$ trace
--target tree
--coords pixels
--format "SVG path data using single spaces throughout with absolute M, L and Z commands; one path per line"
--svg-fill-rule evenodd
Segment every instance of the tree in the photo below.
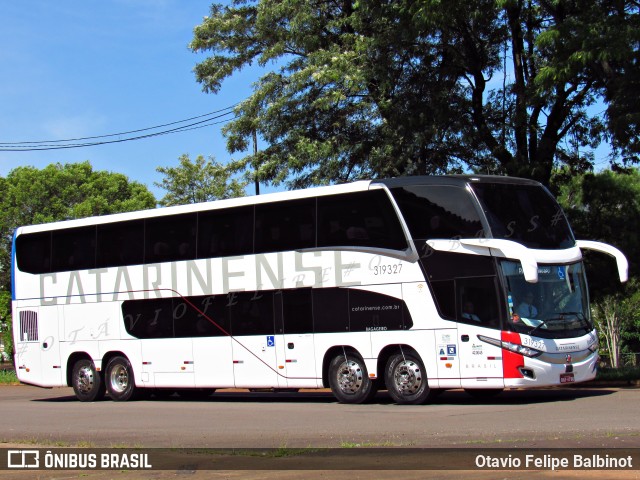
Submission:
M 0 341 L 4 346 L 4 354 L 0 353 L 1 356 L 0 361 L 4 362 L 5 358 L 13 359 L 13 353 L 14 355 L 13 346 L 12 326 L 11 305 L 11 296 L 9 291 L 0 291 Z
M 612 368 L 617 368 L 620 366 L 621 337 L 621 332 L 625 327 L 627 319 L 620 310 L 619 305 L 619 298 L 610 295 L 603 298 L 593 306 L 593 316 L 601 339 L 604 339 L 605 346 L 604 350 L 606 351 Z
M 197 157 L 195 163 L 191 161 L 188 155 L 184 154 L 179 159 L 180 163 L 179 167 L 157 167 L 157 171 L 165 176 L 161 183 L 154 182 L 156 186 L 162 188 L 168 192 L 159 202 L 163 206 L 179 205 L 197 203 L 243 196 L 246 183 L 235 179 L 230 179 L 232 173 L 223 166 L 215 161 L 212 157 L 207 160 L 201 155 Z
M 640 306 L 640 287 L 634 278 L 621 293 L 603 295 L 593 304 L 592 313 L 600 338 L 604 345 L 604 349 L 612 367 L 617 368 L 623 365 L 621 355 L 625 350 L 630 353 L 636 353 L 639 345 L 640 333 L 638 322 L 638 310 Z
M 567 170 L 557 172 L 553 187 L 557 193 L 557 197 L 568 217 L 574 231 L 576 238 L 601 241 L 615 245 L 623 251 L 629 261 L 631 276 L 640 269 L 640 172 L 637 168 L 619 172 L 607 170 L 596 174 L 590 173 L 577 175 Z M 622 287 L 619 282 L 615 262 L 601 254 L 589 253 L 586 255 L 590 289 L 594 300 L 605 294 L 620 292 Z
M 125 175 L 103 171 L 94 171 L 89 161 L 75 164 L 52 164 L 41 170 L 31 167 L 19 167 L 9 172 L 6 178 L 0 178 L 0 290 L 10 290 L 10 256 L 13 232 L 17 226 L 42 223 L 152 208 L 156 207 L 156 201 L 152 193 L 143 184 L 129 180 Z
M 206 92 L 218 93 L 224 79 L 251 63 L 277 65 L 257 82 L 254 93 L 236 108 L 237 118 L 225 127 L 229 152 L 245 151 L 255 130 L 269 145 L 256 155 L 248 155 L 231 165 L 267 183 L 287 182 L 290 187 L 349 181 L 359 178 L 452 172 L 465 170 L 532 177 L 548 185 L 554 167 L 565 164 L 583 172 L 593 162 L 589 150 L 602 142 L 606 125 L 598 115 L 590 114 L 588 108 L 602 99 L 612 104 L 623 89 L 604 74 L 626 83 L 637 71 L 638 42 L 633 41 L 638 32 L 616 26 L 636 25 L 640 7 L 632 0 L 553 0 L 462 0 L 399 1 L 236 0 L 229 6 L 213 4 L 210 15 L 195 29 L 191 49 L 211 55 L 196 66 L 196 76 Z M 625 127 L 638 111 L 637 102 L 626 102 L 623 115 L 609 109 L 609 128 L 617 117 Z M 607 41 L 593 34 L 605 28 Z
M 576 175 L 568 170 L 556 172 L 553 185 L 558 199 L 569 218 L 577 238 L 598 240 L 615 245 L 623 251 L 629 261 L 631 278 L 626 285 L 620 284 L 614 260 L 602 254 L 585 253 L 592 306 L 592 315 L 596 323 L 603 347 L 613 367 L 620 366 L 622 352 L 640 352 L 640 284 L 634 275 L 639 266 L 640 246 L 640 172 L 637 168 L 617 172 L 608 170 L 596 174 L 590 173 Z

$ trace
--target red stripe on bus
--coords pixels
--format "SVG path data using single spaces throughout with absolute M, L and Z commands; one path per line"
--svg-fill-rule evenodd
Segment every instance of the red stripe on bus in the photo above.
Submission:
M 524 367 L 524 357 L 521 355 L 510 351 L 506 349 L 503 349 L 503 374 L 504 378 L 524 378 L 518 367 Z M 521 344 L 521 339 L 519 333 L 502 331 L 501 336 L 502 341 L 508 342 L 516 344 Z

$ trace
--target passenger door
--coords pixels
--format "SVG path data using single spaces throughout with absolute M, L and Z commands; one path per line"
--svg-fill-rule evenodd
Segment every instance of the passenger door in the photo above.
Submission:
M 229 308 L 231 324 L 234 383 L 237 388 L 271 388 L 280 386 L 278 379 L 279 375 L 277 366 L 276 339 L 274 321 L 274 296 L 272 292 L 236 292 L 229 296 Z
M 275 295 L 276 309 L 276 329 L 282 339 L 282 347 L 278 349 L 278 367 L 285 366 L 279 370 L 285 374 L 285 386 L 292 388 L 317 387 L 317 375 L 316 370 L 311 288 L 287 290 Z
M 504 388 L 502 364 L 502 349 L 496 346 L 480 340 L 479 335 L 500 340 L 500 310 L 497 298 L 498 287 L 496 277 L 489 276 L 463 279 L 456 279 L 456 290 L 458 325 L 458 354 L 460 365 L 461 388 Z

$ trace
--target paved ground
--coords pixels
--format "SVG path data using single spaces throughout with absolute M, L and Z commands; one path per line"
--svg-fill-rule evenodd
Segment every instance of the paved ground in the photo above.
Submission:
M 219 392 L 204 401 L 183 400 L 178 397 L 123 403 L 111 402 L 79 403 L 68 388 L 47 390 L 20 386 L 16 387 L 0 387 L 0 400 L 3 416 L 0 447 L 16 446 L 71 447 L 262 447 L 285 448 L 331 447 L 341 449 L 413 447 L 440 447 L 475 448 L 485 452 L 492 448 L 516 447 L 525 450 L 535 448 L 617 448 L 640 447 L 640 389 L 614 388 L 567 388 L 507 392 L 489 401 L 478 401 L 459 391 L 445 392 L 434 404 L 423 406 L 397 406 L 382 392 L 370 405 L 341 405 L 327 392 L 305 392 L 294 394 Z M 406 471 L 346 472 L 332 470 L 311 472 L 281 471 L 277 472 L 235 471 L 217 472 L 177 471 L 167 472 L 90 472 L 90 478 L 187 478 L 389 478 L 390 473 L 399 478 L 425 478 L 425 472 Z M 547 473 L 555 478 L 584 478 L 585 471 L 543 472 L 486 472 L 474 470 L 473 478 L 546 478 Z M 640 478 L 639 469 L 632 472 L 600 472 L 599 478 Z M 79 472 L 41 472 L 40 478 L 80 478 Z M 430 473 L 429 478 L 462 478 L 464 471 L 438 471 Z M 11 476 L 0 473 L 0 478 L 18 478 Z

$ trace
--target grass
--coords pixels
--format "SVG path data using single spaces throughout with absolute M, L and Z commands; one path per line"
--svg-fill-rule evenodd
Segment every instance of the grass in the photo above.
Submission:
M 629 381 L 640 380 L 640 366 L 624 366 L 626 367 L 614 368 L 605 367 L 599 369 L 595 380 L 616 381 Z
M 3 444 L 14 444 L 35 446 L 43 448 L 47 447 L 66 448 L 96 448 L 96 446 L 93 442 L 87 441 L 70 442 L 61 440 L 35 438 L 17 439 L 11 440 L 2 438 L 4 439 L 0 439 L 0 446 Z
M 391 447 L 400 446 L 390 441 L 378 442 L 352 442 L 346 441 L 339 444 L 341 448 L 361 448 L 384 447 Z
M 14 370 L 0 370 L 0 385 L 15 385 L 19 384 L 19 381 Z

